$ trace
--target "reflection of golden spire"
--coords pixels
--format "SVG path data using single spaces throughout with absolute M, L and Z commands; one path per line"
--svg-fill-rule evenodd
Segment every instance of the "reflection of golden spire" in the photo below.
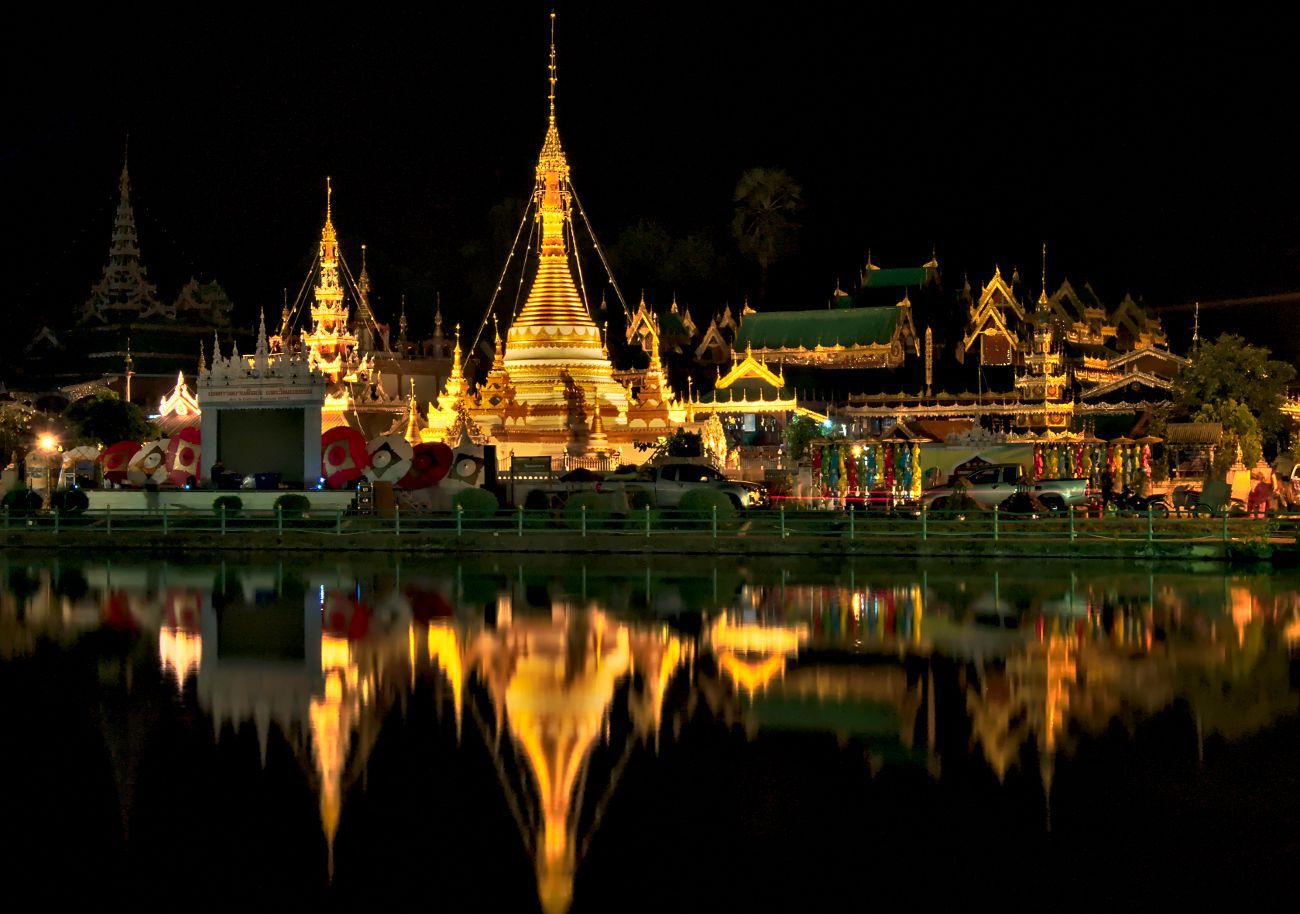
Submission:
M 452 689 L 453 702 L 458 735 L 461 729 L 462 699 L 465 677 L 457 634 L 454 628 L 444 622 L 429 625 L 427 636 L 428 657 L 442 670 Z M 414 637 L 414 623 L 411 637 Z
M 159 632 L 159 653 L 162 668 L 164 672 L 170 671 L 174 677 L 179 691 L 184 691 L 185 681 L 191 673 L 198 674 L 202 660 L 202 636 L 197 633 L 164 626 Z
M 567 911 L 572 899 L 577 850 L 578 786 L 583 768 L 601 733 L 604 717 L 613 699 L 616 685 L 631 669 L 630 639 L 627 627 L 609 625 L 603 615 L 594 613 L 581 624 L 572 616 L 557 623 L 547 622 L 512 623 L 512 634 L 528 647 L 516 656 L 505 687 L 505 722 L 520 747 L 536 785 L 541 816 L 541 833 L 535 850 L 539 894 L 544 912 Z
M 310 702 L 309 715 L 313 753 L 319 782 L 321 824 L 327 844 L 329 874 L 333 875 L 333 848 L 341 813 L 343 776 L 358 697 L 358 670 L 352 659 L 350 646 L 345 638 L 323 635 L 321 639 L 321 669 L 324 680 L 323 694 Z

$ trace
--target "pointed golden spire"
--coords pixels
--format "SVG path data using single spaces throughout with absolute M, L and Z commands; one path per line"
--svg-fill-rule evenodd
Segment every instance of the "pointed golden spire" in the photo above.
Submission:
M 1046 294 L 1046 265 L 1047 249 L 1046 242 L 1042 243 L 1042 262 L 1041 285 L 1040 296 L 1037 303 L 1040 308 L 1044 308 L 1050 303 Z
M 555 31 L 556 14 L 554 10 L 550 14 L 550 24 L 551 28 L 549 66 L 549 125 L 553 127 L 556 123 L 555 106 L 555 90 L 557 79 Z
M 405 438 L 412 446 L 419 444 L 420 440 L 418 424 L 418 414 L 414 382 L 413 377 L 409 381 L 408 410 L 408 420 Z
M 461 327 L 459 321 L 456 325 L 454 335 L 454 348 L 452 361 L 450 378 L 458 379 L 462 378 L 461 353 L 460 337 Z

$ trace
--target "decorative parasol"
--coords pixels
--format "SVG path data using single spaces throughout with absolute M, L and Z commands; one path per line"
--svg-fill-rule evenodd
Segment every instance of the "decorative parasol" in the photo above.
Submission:
M 139 442 L 131 441 L 120 441 L 108 447 L 98 455 L 102 466 L 104 478 L 112 482 L 120 483 L 126 480 L 130 460 L 140 448 Z
M 184 487 L 191 476 L 197 481 L 200 476 L 200 446 L 201 434 L 199 428 L 189 427 L 180 430 L 169 440 L 166 455 L 166 463 L 170 482 L 178 487 Z
M 484 464 L 482 458 L 475 455 L 463 453 L 456 454 L 449 474 L 451 478 L 472 486 L 478 486 L 479 478 Z
M 142 486 L 150 482 L 161 484 L 168 480 L 167 461 L 167 449 L 162 440 L 144 443 L 130 459 L 127 468 L 127 478 L 133 485 Z
M 1110 440 L 1110 444 L 1115 445 L 1131 445 L 1137 443 L 1132 439 L 1126 436 L 1121 436 Z
M 327 487 L 334 489 L 344 488 L 360 479 L 369 465 L 365 439 L 358 431 L 345 426 L 328 429 L 322 436 L 322 466 L 321 475 L 325 477 Z
M 424 443 L 414 446 L 411 469 L 397 484 L 401 489 L 421 489 L 435 486 L 449 473 L 454 457 L 451 448 L 441 443 Z
M 374 481 L 396 482 L 406 476 L 412 466 L 413 446 L 401 435 L 394 434 L 373 438 L 367 446 L 370 468 L 367 474 Z
M 1141 438 L 1137 439 L 1136 443 L 1146 445 L 1155 445 L 1163 442 L 1162 438 L 1150 435 L 1146 435 Z

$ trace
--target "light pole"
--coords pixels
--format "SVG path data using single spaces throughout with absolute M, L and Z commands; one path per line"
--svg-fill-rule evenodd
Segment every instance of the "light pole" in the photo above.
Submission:
M 57 436 L 49 433 L 40 434 L 37 442 L 38 448 L 45 456 L 45 479 L 43 503 L 43 507 L 48 510 L 52 504 L 53 485 L 52 476 L 56 457 L 61 450 Z

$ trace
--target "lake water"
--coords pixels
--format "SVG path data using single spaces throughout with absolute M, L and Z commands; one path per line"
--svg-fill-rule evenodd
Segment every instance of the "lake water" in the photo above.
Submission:
M 239 908 L 555 911 L 840 909 L 887 905 L 1089 909 L 1229 901 L 1246 906 L 1289 888 L 1300 856 L 1300 664 L 1300 576 L 1128 565 L 860 560 L 849 566 L 707 559 L 247 560 L 207 563 L 34 556 L 0 555 L 0 868 L 10 898 L 39 894 L 45 903 L 184 909 Z

